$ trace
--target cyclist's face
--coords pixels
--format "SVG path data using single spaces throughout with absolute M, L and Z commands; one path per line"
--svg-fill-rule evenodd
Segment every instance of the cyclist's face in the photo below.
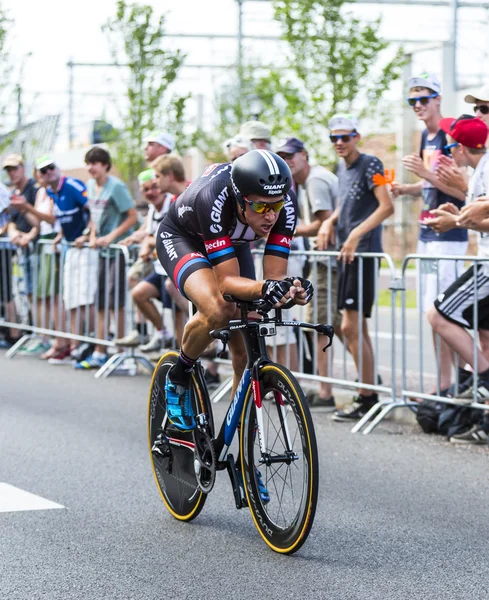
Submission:
M 262 213 L 255 212 L 249 205 L 246 205 L 245 216 L 247 222 L 256 235 L 263 237 L 267 236 L 275 224 L 280 213 L 277 213 L 272 210 Z M 269 204 L 273 204 L 280 201 L 285 197 L 279 196 L 273 198 L 254 195 L 248 195 L 247 200 L 251 202 Z
M 156 180 L 150 180 L 142 184 L 141 189 L 146 200 L 151 203 L 157 203 L 160 198 L 161 194 Z

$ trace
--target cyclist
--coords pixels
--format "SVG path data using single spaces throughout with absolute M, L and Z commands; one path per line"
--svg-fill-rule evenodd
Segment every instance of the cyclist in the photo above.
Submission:
M 246 300 L 264 299 L 277 308 L 290 301 L 303 306 L 310 301 L 313 291 L 311 283 L 305 279 L 287 277 L 287 262 L 297 218 L 296 202 L 291 188 L 292 178 L 288 165 L 277 155 L 267 150 L 253 150 L 230 163 L 210 165 L 172 205 L 159 226 L 157 241 L 158 258 L 180 292 L 196 306 L 197 312 L 186 324 L 178 361 L 168 374 L 165 388 L 168 418 L 180 430 L 192 430 L 195 426 L 189 387 L 190 373 L 195 363 L 211 341 L 210 331 L 226 325 L 230 319 L 238 315 L 235 304 L 224 301 L 223 294 L 230 294 Z M 263 266 L 264 281 L 258 281 L 241 277 L 233 246 L 252 242 L 267 237 Z M 229 343 L 234 373 L 234 389 L 239 381 L 246 364 L 246 352 L 240 335 L 233 335 Z

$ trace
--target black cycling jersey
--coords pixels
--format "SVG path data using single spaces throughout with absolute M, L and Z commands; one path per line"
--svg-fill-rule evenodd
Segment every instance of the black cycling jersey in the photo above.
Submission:
M 182 293 L 186 278 L 197 269 L 210 267 L 235 258 L 234 246 L 248 243 L 260 239 L 248 225 L 241 223 L 237 216 L 238 207 L 231 183 L 231 163 L 210 165 L 199 178 L 192 183 L 172 204 L 159 227 L 157 238 L 157 254 L 165 269 Z M 267 238 L 265 253 L 287 259 L 296 225 L 298 211 L 295 193 L 291 191 L 284 197 L 284 206 Z

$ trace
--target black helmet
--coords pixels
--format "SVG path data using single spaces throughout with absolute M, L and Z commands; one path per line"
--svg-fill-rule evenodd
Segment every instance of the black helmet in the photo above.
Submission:
M 231 172 L 231 179 L 234 191 L 240 204 L 244 205 L 241 196 L 254 195 L 265 197 L 271 197 L 280 196 L 286 194 L 290 189 L 292 185 L 292 177 L 290 169 L 284 160 L 276 154 L 267 150 L 255 149 L 241 156 L 234 161 Z

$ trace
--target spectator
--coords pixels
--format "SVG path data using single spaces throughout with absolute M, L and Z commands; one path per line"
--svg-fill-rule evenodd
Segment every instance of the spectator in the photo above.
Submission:
M 175 141 L 173 136 L 169 133 L 157 132 L 153 132 L 145 138 L 145 142 L 144 155 L 145 159 L 148 163 L 152 163 L 157 157 L 171 153 L 175 148 Z
M 330 138 L 339 157 L 343 158 L 346 166 L 339 174 L 339 202 L 332 215 L 321 224 L 318 236 L 318 249 L 325 249 L 334 243 L 334 227 L 336 223 L 339 247 L 338 308 L 343 310 L 341 330 L 358 370 L 360 353 L 362 357 L 363 372 L 358 375 L 361 382 L 374 385 L 374 362 L 373 349 L 368 330 L 367 319 L 370 315 L 374 297 L 375 258 L 363 258 L 363 280 L 359 282 L 359 261 L 354 252 L 382 252 L 382 222 L 394 212 L 393 204 L 384 180 L 384 169 L 381 161 L 376 157 L 360 153 L 358 149 L 360 138 L 357 119 L 350 115 L 337 114 L 329 121 Z M 335 412 L 332 418 L 336 421 L 351 421 L 360 418 L 378 402 L 378 395 L 367 388 L 360 387 L 358 396 L 350 407 Z M 361 311 L 362 347 L 359 346 L 359 311 Z M 363 306 L 359 305 L 359 283 L 363 286 Z
M 0 242 L 0 315 L 5 317 L 6 320 L 12 323 L 17 323 L 17 318 L 12 291 L 12 259 L 13 247 L 7 240 Z M 6 238 L 8 227 L 10 220 L 10 192 L 4 184 L 0 182 L 0 238 Z M 14 328 L 8 328 L 1 343 L 3 347 L 10 347 L 20 339 Z
M 446 156 L 441 156 L 436 173 L 438 178 L 446 185 L 457 189 L 466 194 L 468 191 L 468 179 L 466 169 L 457 167 L 453 160 Z M 465 96 L 465 102 L 475 105 L 474 110 L 476 116 L 484 121 L 485 124 L 489 126 L 489 85 L 486 85 L 471 94 Z M 471 210 L 475 209 L 476 205 L 472 204 Z
M 431 325 L 453 351 L 457 353 L 474 369 L 474 341 L 467 329 L 478 330 L 481 349 L 477 352 L 478 384 L 475 393 L 473 384 L 464 392 L 456 394 L 460 399 L 468 401 L 486 402 L 489 397 L 489 316 L 487 310 L 489 295 L 489 263 L 480 263 L 471 267 L 439 296 L 428 313 L 428 317 Z M 463 115 L 457 119 L 441 119 L 440 126 L 448 135 L 448 146 L 458 167 L 471 166 L 474 171 L 469 183 L 468 201 L 477 203 L 478 197 L 486 197 L 489 193 L 489 154 L 485 148 L 489 131 L 487 125 L 481 120 L 468 115 Z M 450 202 L 435 210 L 433 218 L 429 218 L 429 224 L 437 233 L 459 228 L 461 211 Z M 487 443 L 489 436 L 489 422 L 486 417 L 482 423 L 473 426 L 467 431 L 455 435 L 449 439 L 455 443 Z M 479 232 L 478 249 L 478 257 L 489 258 L 489 219 L 485 218 L 472 228 Z M 474 288 L 477 288 L 478 322 L 474 320 Z
M 33 291 L 33 279 L 32 272 L 36 267 L 35 263 L 36 255 L 29 251 L 29 245 L 37 238 L 37 229 L 32 226 L 23 214 L 13 207 L 10 207 L 10 223 L 8 229 L 10 239 L 12 243 L 21 248 L 21 264 L 22 266 L 26 293 L 31 299 Z M 3 168 L 6 172 L 12 186 L 12 197 L 23 196 L 30 205 L 34 205 L 38 186 L 37 182 L 32 178 L 26 176 L 23 158 L 18 154 L 11 154 L 6 156 L 3 162 Z
M 64 317 L 61 304 L 58 297 L 59 291 L 59 254 L 54 252 L 52 245 L 41 242 L 38 251 L 39 258 L 38 283 L 36 292 L 37 302 L 37 326 L 44 328 L 53 328 L 61 332 Z M 23 196 L 12 197 L 12 205 L 23 214 L 39 235 L 39 241 L 45 242 L 54 240 L 60 231 L 60 225 L 56 220 L 52 198 L 48 195 L 45 184 L 38 170 L 34 168 L 34 177 L 38 182 L 40 186 L 37 192 L 34 206 L 28 203 Z M 53 358 L 66 350 L 70 343 L 63 338 L 55 338 L 54 344 L 40 358 L 46 360 Z M 27 349 L 33 352 L 38 350 L 45 344 L 41 344 Z
M 71 177 L 64 177 L 55 162 L 50 156 L 44 155 L 37 159 L 35 165 L 41 180 L 53 202 L 53 210 L 61 229 L 53 241 L 55 252 L 60 241 L 76 244 L 75 247 L 63 248 L 63 301 L 65 310 L 69 311 L 71 334 L 81 334 L 78 323 L 84 324 L 89 315 L 87 310 L 94 302 L 97 280 L 97 252 L 83 246 L 88 240 L 90 215 L 87 207 L 88 200 L 86 187 L 82 181 Z M 70 348 L 66 347 L 49 359 L 49 364 L 70 364 L 77 355 L 78 341 L 71 339 Z M 51 218 L 47 213 L 43 216 L 39 213 L 37 218 L 51 222 Z
M 239 132 L 240 136 L 251 141 L 255 149 L 260 149 L 271 150 L 271 129 L 265 124 L 256 120 L 252 120 L 241 125 Z
M 102 148 L 95 146 L 88 151 L 85 156 L 88 171 L 91 176 L 87 183 L 87 191 L 89 199 L 90 221 L 89 247 L 100 249 L 98 269 L 97 306 L 98 310 L 97 327 L 97 339 L 108 339 L 106 311 L 113 311 L 117 329 L 117 337 L 120 338 L 124 330 L 125 312 L 125 291 L 126 285 L 124 256 L 120 252 L 107 248 L 112 244 L 116 244 L 132 233 L 132 230 L 138 219 L 134 201 L 126 185 L 116 177 L 109 175 L 109 171 L 112 165 L 110 154 Z M 78 369 L 87 369 L 100 368 L 108 359 L 105 346 L 96 343 L 94 353 L 74 366 Z
M 405 195 L 417 196 L 422 194 L 423 206 L 420 217 L 420 229 L 417 253 L 435 257 L 447 255 L 463 256 L 466 252 L 468 244 L 467 230 L 455 229 L 437 234 L 426 222 L 431 212 L 446 203 L 451 203 L 459 209 L 464 205 L 465 193 L 455 188 L 447 186 L 437 174 L 441 156 L 448 154 L 445 132 L 440 129 L 441 86 L 435 75 L 424 74 L 408 80 L 409 96 L 407 100 L 419 119 L 425 123 L 426 127 L 422 134 L 420 153 L 406 156 L 403 161 L 407 169 L 422 179 L 418 183 L 408 184 L 392 183 L 392 193 L 394 197 Z M 442 260 L 421 261 L 421 272 L 418 277 L 422 280 L 419 292 L 423 291 L 423 298 L 419 297 L 418 302 L 425 312 L 429 310 L 438 294 L 449 286 L 460 274 L 463 266 L 456 261 Z M 447 344 L 441 339 L 439 346 L 439 385 L 441 395 L 447 395 L 451 382 L 451 364 L 453 356 Z M 433 334 L 434 347 L 436 352 L 437 343 L 435 334 Z M 461 369 L 460 379 L 468 375 Z
M 244 154 L 255 148 L 255 147 L 251 141 L 241 135 L 236 135 L 236 136 L 226 141 L 223 146 L 225 152 L 228 158 L 231 163 Z
M 297 226 L 293 243 L 301 239 L 300 235 L 311 239 L 316 250 L 316 237 L 322 222 L 329 218 L 336 207 L 338 192 L 338 177 L 320 165 L 310 166 L 308 153 L 302 140 L 291 137 L 280 144 L 277 152 L 288 164 L 295 182 L 301 218 Z M 341 315 L 337 309 L 336 261 L 325 260 L 317 260 L 317 278 L 314 282 L 317 315 L 314 314 L 313 303 L 307 304 L 305 319 L 310 322 L 333 323 L 336 334 L 340 334 Z M 307 395 L 309 404 L 335 407 L 331 383 L 319 382 L 319 393 L 312 392 Z M 318 357 L 318 371 L 320 376 L 328 377 L 328 353 L 319 352 Z M 325 336 L 319 336 L 318 347 L 322 348 L 330 342 Z M 331 270 L 331 289 L 328 296 L 328 263 Z M 326 250 L 335 250 L 334 245 L 330 245 Z M 331 301 L 330 316 L 328 319 L 328 308 Z
M 143 352 L 157 351 L 165 347 L 171 339 L 171 335 L 164 326 L 163 319 L 158 309 L 153 303 L 153 299 L 159 299 L 165 308 L 171 308 L 171 303 L 164 287 L 166 274 L 158 260 L 153 260 L 154 271 L 136 285 L 132 291 L 132 297 L 136 306 L 143 316 L 153 324 L 155 331 L 150 341 L 140 347 Z M 149 169 L 139 174 L 138 179 L 143 194 L 150 206 L 145 225 L 145 235 L 141 242 L 139 257 L 146 262 L 150 262 L 154 255 L 154 250 L 156 246 L 155 234 L 161 220 L 168 210 L 172 199 L 172 195 L 159 189 L 154 169 Z M 131 241 L 131 236 L 123 241 L 127 245 Z

